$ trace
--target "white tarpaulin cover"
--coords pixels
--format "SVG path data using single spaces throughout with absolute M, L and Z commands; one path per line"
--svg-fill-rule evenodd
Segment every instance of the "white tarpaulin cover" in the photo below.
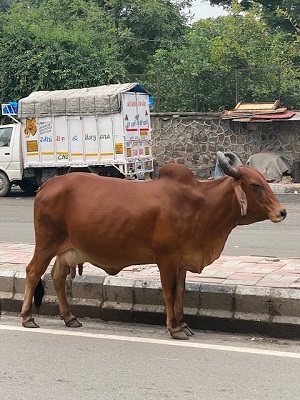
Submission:
M 121 108 L 121 94 L 125 92 L 135 92 L 148 93 L 144 88 L 137 83 L 127 83 L 123 84 L 114 84 L 88 88 L 50 91 L 39 91 L 31 93 L 29 96 L 20 100 L 18 114 L 20 118 L 25 117 L 31 118 L 36 117 L 40 117 L 56 115 L 82 115 L 105 114 L 112 114 L 120 112 Z
M 262 173 L 262 174 L 268 182 L 281 182 L 283 174 L 290 174 L 291 172 L 290 166 L 289 166 L 287 161 L 281 156 L 271 151 L 263 151 L 263 152 L 255 154 L 250 157 L 247 162 L 248 165 Z

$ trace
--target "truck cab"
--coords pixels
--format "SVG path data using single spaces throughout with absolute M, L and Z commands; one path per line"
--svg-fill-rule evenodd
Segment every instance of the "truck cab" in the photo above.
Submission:
M 20 181 L 22 178 L 23 169 L 22 171 L 22 157 L 20 139 L 20 123 L 13 123 L 15 124 L 4 125 L 0 125 L 0 197 L 4 196 L 10 191 L 11 185 L 14 182 Z

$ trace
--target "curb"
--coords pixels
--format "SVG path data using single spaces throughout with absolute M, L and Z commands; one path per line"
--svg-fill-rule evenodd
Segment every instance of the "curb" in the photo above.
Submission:
M 228 332 L 255 333 L 273 337 L 290 338 L 300 338 L 300 291 L 296 289 L 281 289 L 274 288 L 187 282 L 184 303 L 185 318 L 192 328 L 199 329 L 218 330 Z M 127 322 L 149 323 L 165 325 L 165 308 L 162 293 L 160 279 L 147 280 L 108 276 L 84 275 L 67 280 L 67 295 L 73 313 L 78 317 L 86 317 Z M 25 271 L 0 270 L 0 312 L 20 312 L 24 295 L 25 279 Z M 46 273 L 43 278 L 45 290 L 45 296 L 40 311 L 42 315 L 58 315 L 58 303 L 50 273 Z
M 275 194 L 300 194 L 300 183 L 283 183 L 285 184 L 279 183 L 270 183 L 269 181 L 269 185 L 272 190 L 274 193 Z

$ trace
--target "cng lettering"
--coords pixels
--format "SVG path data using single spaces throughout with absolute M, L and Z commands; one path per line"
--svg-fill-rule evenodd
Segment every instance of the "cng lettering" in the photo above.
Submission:
M 69 158 L 69 157 L 68 153 L 58 153 L 57 158 L 59 160 L 68 160 Z

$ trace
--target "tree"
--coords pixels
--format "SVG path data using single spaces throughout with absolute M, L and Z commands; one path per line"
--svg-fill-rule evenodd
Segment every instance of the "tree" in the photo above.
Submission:
M 186 29 L 187 18 L 182 11 L 184 7 L 190 5 L 191 1 L 181 1 L 173 2 L 169 0 L 98 0 L 98 4 L 108 13 L 119 35 L 122 57 L 125 62 L 128 73 L 135 74 L 139 74 L 144 72 L 145 68 L 150 61 L 155 51 L 162 46 L 164 42 L 172 40 L 178 40 L 182 36 Z M 130 36 L 123 38 L 123 31 L 130 32 Z
M 162 105 L 169 111 L 189 111 L 194 108 L 197 102 L 199 111 L 214 111 L 232 108 L 236 103 L 236 74 L 239 69 L 240 95 L 240 100 L 249 101 L 269 101 L 276 100 L 278 96 L 278 65 L 290 67 L 298 52 L 294 47 L 295 40 L 291 34 L 280 32 L 270 33 L 270 28 L 251 11 L 243 15 L 231 15 L 214 19 L 200 20 L 194 23 L 190 31 L 186 33 L 180 45 L 174 44 L 168 48 L 157 50 L 150 68 L 151 73 L 155 71 L 161 73 L 161 85 L 162 89 L 161 100 Z M 250 69 L 255 69 L 252 73 Z
M 107 20 L 105 13 L 93 1 L 77 0 L 42 0 L 38 6 L 34 6 L 28 1 L 15 1 L 2 18 L 5 22 L 0 27 L 0 99 L 18 99 L 34 90 L 48 90 L 99 85 L 108 83 L 113 76 L 124 73 L 124 63 L 119 59 L 120 47 L 117 42 L 115 28 Z
M 0 9 L 0 101 L 17 100 L 35 90 L 49 90 L 91 86 L 133 80 L 140 81 L 149 90 L 154 92 L 157 74 L 161 75 L 161 106 L 166 111 L 190 111 L 196 108 L 200 111 L 215 111 L 234 106 L 235 100 L 235 78 L 237 69 L 242 86 L 240 91 L 243 98 L 249 100 L 266 98 L 277 91 L 276 74 L 279 66 L 290 68 L 291 64 L 300 64 L 299 34 L 278 29 L 273 30 L 262 17 L 262 7 L 252 1 L 249 11 L 241 13 L 242 7 L 235 2 L 223 1 L 224 6 L 234 5 L 229 16 L 198 21 L 190 25 L 183 8 L 190 5 L 190 0 L 18 0 L 1 0 Z M 289 104 L 293 104 L 297 90 L 290 91 L 289 79 L 296 83 L 297 71 L 281 74 Z M 262 66 L 273 67 L 272 72 L 248 72 L 250 68 L 257 68 Z
M 0 32 L 0 100 L 18 99 L 34 90 L 57 89 L 99 85 L 123 80 L 131 74 L 143 74 L 155 51 L 167 41 L 180 39 L 187 28 L 187 18 L 181 8 L 189 4 L 190 0 L 173 2 L 168 0 L 2 0 L 2 4 L 10 4 L 0 12 L 1 19 Z
M 11 0 L 0 0 L 0 10 L 1 12 L 5 12 L 9 9 L 11 2 Z
M 238 3 L 242 10 L 248 11 L 255 7 L 259 6 L 261 14 L 264 19 L 273 30 L 280 28 L 284 30 L 288 31 L 292 33 L 300 33 L 300 4 L 299 0 L 242 0 L 238 2 Z M 237 2 L 236 0 L 210 0 L 211 5 L 220 5 L 227 9 L 231 9 Z

